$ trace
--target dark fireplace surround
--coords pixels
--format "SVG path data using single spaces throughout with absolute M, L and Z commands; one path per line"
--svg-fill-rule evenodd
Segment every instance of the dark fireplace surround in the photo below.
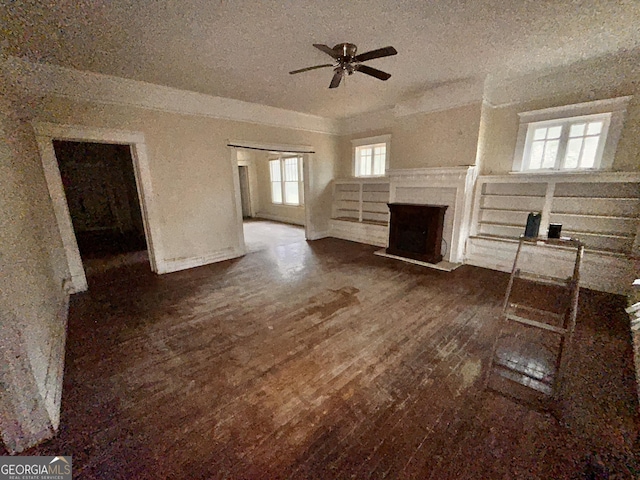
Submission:
M 442 260 L 441 250 L 445 211 L 448 207 L 444 205 L 426 205 L 399 203 L 388 204 L 391 214 L 389 232 L 389 245 L 385 253 L 434 264 Z

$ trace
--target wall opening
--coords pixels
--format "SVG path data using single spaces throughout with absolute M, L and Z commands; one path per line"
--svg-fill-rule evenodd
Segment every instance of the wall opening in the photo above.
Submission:
M 136 182 L 131 145 L 53 140 L 53 146 L 78 248 L 86 274 L 90 279 L 118 268 L 139 268 L 150 269 L 143 219 Z

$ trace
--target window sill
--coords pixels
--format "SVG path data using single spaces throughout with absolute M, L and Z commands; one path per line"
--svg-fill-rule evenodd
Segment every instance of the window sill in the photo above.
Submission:
M 603 173 L 608 173 L 612 170 L 602 169 L 570 169 L 572 170 L 567 169 L 565 170 L 537 170 L 517 171 L 513 171 L 509 172 L 509 175 L 521 175 L 525 176 L 536 175 L 546 175 L 550 176 L 557 175 L 585 175 Z

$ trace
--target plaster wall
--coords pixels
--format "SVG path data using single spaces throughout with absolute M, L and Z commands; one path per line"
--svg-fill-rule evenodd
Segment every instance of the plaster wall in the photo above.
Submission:
M 230 158 L 230 147 L 226 147 L 229 139 L 242 139 L 273 144 L 311 145 L 316 150 L 309 167 L 313 180 L 309 188 L 308 206 L 313 230 L 320 233 L 327 230 L 330 213 L 330 190 L 327 186 L 333 177 L 337 143 L 334 136 L 323 134 L 205 117 L 174 114 L 126 106 L 95 104 L 54 97 L 49 97 L 41 105 L 36 118 L 41 121 L 137 131 L 144 134 L 148 152 L 152 184 L 160 217 L 161 236 L 167 262 L 186 258 L 208 256 L 239 245 L 235 214 L 235 199 L 232 180 L 235 173 Z
M 278 205 L 271 202 L 271 187 L 269 167 L 269 160 L 276 157 L 265 152 L 258 152 L 254 160 L 256 168 L 259 204 L 258 215 L 260 217 L 268 218 L 298 225 L 304 225 L 305 221 L 305 206 Z
M 481 175 L 507 173 L 511 171 L 519 124 L 518 113 L 528 111 L 624 96 L 634 96 L 630 101 L 612 167 L 612 171 L 640 171 L 640 83 L 640 51 L 627 51 L 616 55 L 592 59 L 562 68 L 506 80 L 487 79 L 484 96 L 488 101 L 483 107 L 483 123 L 479 140 L 480 147 L 478 160 Z
M 353 154 L 351 140 L 391 133 L 391 147 L 389 169 L 427 168 L 432 167 L 451 167 L 475 164 L 482 105 L 479 101 L 463 106 L 426 113 L 415 113 L 410 115 L 387 118 L 388 127 L 340 137 L 340 158 L 338 172 L 340 177 L 352 176 Z
M 64 290 L 64 282 L 68 275 L 66 260 L 52 210 L 33 132 L 27 120 L 31 113 L 14 93 L 4 88 L 0 95 L 0 315 L 0 382 L 3 387 L 0 393 L 0 427 L 4 444 L 10 452 L 18 452 L 34 443 L 50 436 L 58 425 L 66 322 L 67 295 Z

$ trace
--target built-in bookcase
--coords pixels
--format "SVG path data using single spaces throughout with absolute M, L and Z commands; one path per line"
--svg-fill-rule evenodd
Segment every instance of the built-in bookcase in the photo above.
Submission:
M 628 181 L 610 174 L 593 174 L 593 179 L 581 174 L 579 178 L 569 177 L 565 179 L 554 177 L 545 182 L 523 182 L 514 181 L 513 177 L 502 179 L 494 177 L 480 177 L 478 188 L 480 195 L 474 235 L 503 238 L 517 238 L 523 234 L 529 212 L 542 212 L 540 236 L 545 236 L 549 223 L 562 223 L 562 235 L 579 238 L 589 250 L 624 253 L 630 253 L 635 239 L 640 211 L 640 184 Z
M 466 259 L 471 264 L 508 271 L 515 253 L 516 239 L 524 233 L 528 212 L 538 212 L 542 214 L 540 230 L 540 236 L 546 236 L 549 223 L 562 223 L 562 235 L 577 238 L 586 245 L 582 277 L 584 285 L 592 288 L 622 293 L 629 283 L 631 272 L 630 256 L 637 254 L 640 206 L 640 175 L 635 173 L 611 172 L 588 173 L 521 174 L 479 177 L 476 187 L 476 196 L 470 237 L 467 244 Z M 540 258 L 539 262 L 547 262 L 548 268 L 554 268 L 551 259 Z
M 479 213 L 479 222 L 477 230 L 478 235 L 508 238 L 517 238 L 524 233 L 527 217 L 530 212 L 543 212 L 547 187 L 546 183 L 482 183 Z
M 333 209 L 332 219 L 360 222 L 388 226 L 389 212 L 387 204 L 389 200 L 389 179 L 357 179 L 336 180 L 334 184 Z
M 334 180 L 331 228 L 331 235 L 335 237 L 375 245 L 386 246 L 388 235 L 389 212 L 387 204 L 389 200 L 389 180 L 385 178 L 352 178 Z
M 551 207 L 550 222 L 563 224 L 563 234 L 579 238 L 585 245 L 587 249 L 626 253 L 631 253 L 636 234 L 640 202 L 640 183 L 617 183 L 608 182 L 595 184 L 565 183 L 556 183 Z

